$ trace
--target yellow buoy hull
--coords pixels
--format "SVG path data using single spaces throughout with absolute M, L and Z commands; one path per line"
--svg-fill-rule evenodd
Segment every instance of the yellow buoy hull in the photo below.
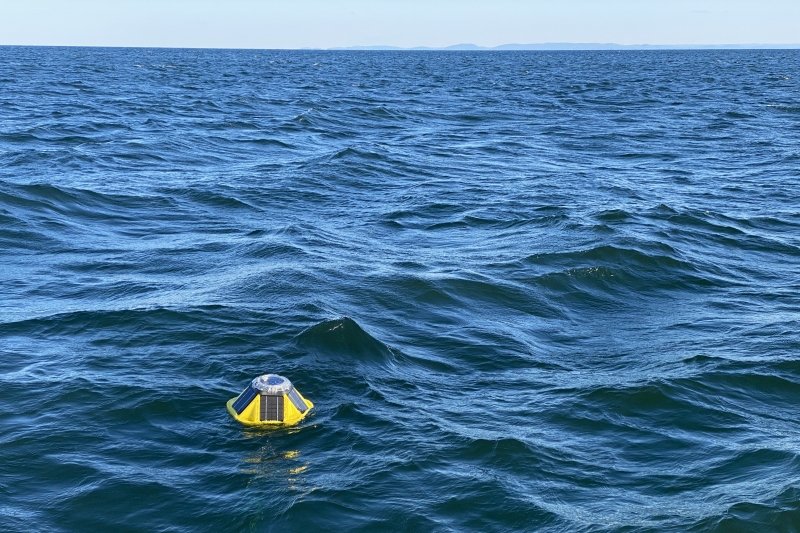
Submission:
M 254 379 L 252 383 L 236 397 L 230 399 L 226 404 L 226 408 L 233 418 L 245 426 L 254 427 L 274 427 L 295 425 L 305 418 L 314 406 L 312 402 L 308 400 L 294 388 L 289 380 L 277 375 L 268 374 Z

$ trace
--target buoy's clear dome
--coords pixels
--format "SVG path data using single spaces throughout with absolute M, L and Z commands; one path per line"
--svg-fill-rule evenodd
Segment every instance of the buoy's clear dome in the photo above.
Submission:
M 292 383 L 285 377 L 275 374 L 264 374 L 253 379 L 251 385 L 253 388 L 264 394 L 272 394 L 285 393 L 292 389 Z

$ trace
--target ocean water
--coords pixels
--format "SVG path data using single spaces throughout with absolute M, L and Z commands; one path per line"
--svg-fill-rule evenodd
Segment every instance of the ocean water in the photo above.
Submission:
M 406 52 L 252 51 L 1 47 L 0 52 L 0 530 L 7 531 L 662 531 L 795 531 L 800 529 L 800 51 Z M 286 375 L 317 407 L 297 428 L 268 431 L 245 429 L 228 416 L 224 403 L 265 371 Z

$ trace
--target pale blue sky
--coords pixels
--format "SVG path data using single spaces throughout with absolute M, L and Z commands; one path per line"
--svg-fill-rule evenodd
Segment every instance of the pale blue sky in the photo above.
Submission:
M 441 46 L 466 42 L 486 46 L 511 43 L 572 42 L 613 42 L 623 44 L 740 44 L 744 43 L 793 44 L 800 42 L 800 0 L 394 0 L 0 0 L 0 44 L 294 48 L 352 46 L 356 45 Z

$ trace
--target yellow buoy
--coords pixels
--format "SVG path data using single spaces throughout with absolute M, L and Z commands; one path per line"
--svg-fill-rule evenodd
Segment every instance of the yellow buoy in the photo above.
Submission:
M 294 425 L 300 422 L 310 411 L 314 407 L 313 403 L 303 397 L 286 377 L 274 374 L 265 374 L 255 378 L 242 393 L 227 402 L 227 409 L 234 419 L 247 426 L 271 427 L 283 425 Z

